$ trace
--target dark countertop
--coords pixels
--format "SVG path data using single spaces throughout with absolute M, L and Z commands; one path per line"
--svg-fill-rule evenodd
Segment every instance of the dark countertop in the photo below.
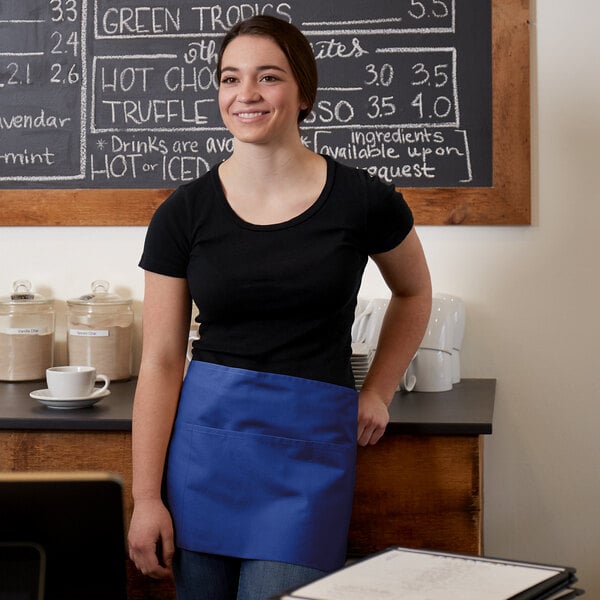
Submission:
M 422 392 L 397 393 L 390 407 L 390 421 L 387 432 L 394 434 L 441 435 L 476 435 L 492 433 L 492 424 L 496 379 L 464 379 L 447 392 L 426 393 Z M 45 382 L 0 383 L 0 430 L 90 430 L 131 431 L 131 411 L 136 379 L 125 382 L 113 382 L 110 386 L 111 394 L 89 408 L 62 410 L 48 408 L 29 396 L 30 392 L 45 388 Z
M 124 382 L 112 382 L 109 388 L 111 393 L 92 406 L 87 408 L 65 410 L 48 408 L 29 396 L 30 392 L 46 388 L 46 381 L 10 383 L 0 383 L 0 429 L 22 430 L 26 429 L 45 430 L 96 430 L 131 431 L 132 404 L 136 383 L 136 379 Z
M 398 392 L 390 406 L 390 421 L 386 433 L 432 435 L 470 435 L 491 434 L 496 384 L 496 379 L 464 379 L 459 383 L 454 385 L 452 390 L 444 392 Z

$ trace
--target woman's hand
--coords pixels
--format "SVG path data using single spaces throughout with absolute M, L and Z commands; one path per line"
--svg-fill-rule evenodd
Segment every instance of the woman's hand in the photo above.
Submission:
M 388 407 L 384 399 L 379 396 L 376 392 L 363 388 L 359 395 L 357 440 L 359 445 L 364 446 L 376 444 L 381 438 L 389 421 L 389 416 Z
M 171 574 L 171 565 L 174 552 L 174 540 L 172 520 L 168 510 L 160 499 L 136 501 L 128 535 L 129 555 L 139 570 L 144 574 L 157 579 L 166 577 Z

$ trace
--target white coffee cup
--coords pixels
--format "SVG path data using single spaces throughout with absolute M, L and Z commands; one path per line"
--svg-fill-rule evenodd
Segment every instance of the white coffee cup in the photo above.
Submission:
M 106 390 L 110 383 L 109 377 L 103 374 L 97 374 L 95 368 L 91 366 L 59 366 L 46 369 L 46 378 L 49 391 L 52 397 L 61 399 L 76 398 L 86 398 L 92 396 L 96 396 Z M 104 381 L 103 387 L 95 387 L 96 381 Z
M 410 367 L 404 374 L 401 382 L 400 389 L 405 391 L 410 392 L 414 390 L 416 386 L 417 380 L 416 376 Z
M 370 301 L 362 312 L 355 320 L 355 325 L 353 341 L 366 343 L 370 348 L 376 348 L 381 330 L 384 316 L 389 303 L 389 299 L 381 298 L 375 298 Z
M 453 386 L 452 379 L 452 363 L 451 354 L 441 350 L 436 350 L 420 348 L 414 361 L 414 372 L 416 379 L 414 390 L 418 392 L 439 392 L 451 390 Z
M 434 350 L 441 350 L 450 354 L 452 351 L 454 339 L 454 324 L 452 314 L 452 307 L 448 301 L 441 298 L 433 297 L 430 318 L 424 335 L 419 347 Z
M 188 343 L 186 353 L 186 359 L 184 371 L 184 377 L 190 364 L 193 359 L 193 342 L 199 339 L 198 326 L 194 327 L 191 327 L 189 332 L 188 339 Z
M 398 387 L 398 391 L 410 392 L 414 390 L 416 385 L 415 363 L 416 355 L 415 355 L 409 364 Z
M 466 320 L 466 309 L 464 301 L 460 297 L 445 293 L 436 293 L 434 297 L 439 298 L 446 302 L 448 302 L 450 306 L 450 310 L 454 324 L 453 335 L 453 348 L 461 350 L 464 337 Z
M 371 302 L 363 298 L 358 298 L 355 312 L 355 316 L 351 331 L 352 339 L 352 343 L 364 343 L 364 330 L 366 326 L 366 322 L 371 314 L 373 307 Z
M 445 293 L 439 293 L 434 295 L 449 304 L 453 322 L 453 338 L 452 351 L 453 383 L 459 383 L 461 379 L 460 356 L 465 331 L 466 311 L 464 302 L 459 297 Z

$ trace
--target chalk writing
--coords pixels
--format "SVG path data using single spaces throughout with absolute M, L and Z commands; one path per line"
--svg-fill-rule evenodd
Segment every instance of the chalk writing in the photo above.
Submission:
M 171 187 L 200 176 L 232 152 L 232 140 L 220 118 L 217 100 L 216 60 L 221 36 L 238 20 L 265 13 L 295 23 L 309 39 L 319 68 L 319 90 L 312 112 L 300 127 L 305 146 L 363 169 L 401 187 L 491 186 L 491 9 L 489 0 L 421 0 L 325 2 L 314 0 L 265 0 L 200 2 L 196 0 L 21 0 L 0 3 L 0 188 L 71 187 Z

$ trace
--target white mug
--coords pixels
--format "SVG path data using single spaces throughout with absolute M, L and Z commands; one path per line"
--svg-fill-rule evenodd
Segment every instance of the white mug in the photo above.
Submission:
M 106 390 L 110 383 L 110 378 L 103 374 L 97 374 L 95 368 L 91 366 L 59 366 L 46 369 L 46 377 L 48 388 L 52 397 L 61 399 L 76 398 L 85 398 L 98 395 Z M 100 380 L 104 382 L 103 387 L 95 387 L 95 382 Z
M 188 337 L 188 341 L 186 353 L 186 358 L 184 370 L 184 377 L 190 364 L 193 359 L 193 342 L 199 339 L 198 327 L 196 326 L 195 328 L 191 326 Z
M 460 350 L 456 348 L 453 348 L 451 356 L 452 362 L 452 380 L 453 384 L 456 383 L 460 383 L 461 379 L 461 373 Z
M 365 323 L 372 311 L 372 304 L 367 300 L 363 298 L 358 298 L 355 312 L 355 316 L 351 331 L 352 341 L 354 343 L 364 343 L 364 334 Z M 359 335 L 363 338 L 363 339 L 360 339 Z
M 445 293 L 437 293 L 434 297 L 442 299 L 444 301 L 449 303 L 451 313 L 454 325 L 453 332 L 453 348 L 456 349 L 461 350 L 465 332 L 466 314 L 465 304 L 462 299 L 456 296 Z
M 354 341 L 366 343 L 370 348 L 376 348 L 378 341 L 386 309 L 389 303 L 389 299 L 381 298 L 375 298 L 370 301 L 362 313 L 355 319 L 355 337 Z
M 398 391 L 403 391 L 410 392 L 414 390 L 416 385 L 415 363 L 416 355 L 412 359 L 407 368 L 398 387 Z
M 453 383 L 459 383 L 461 379 L 460 354 L 464 336 L 466 316 L 466 311 L 464 302 L 459 297 L 444 293 L 435 294 L 435 298 L 439 298 L 448 303 L 453 321 L 453 342 L 452 347 L 453 379 Z
M 403 375 L 402 383 L 401 381 L 400 389 L 405 391 L 410 392 L 414 390 L 416 386 L 417 380 L 416 376 L 410 367 Z
M 417 353 L 414 363 L 414 371 L 416 379 L 414 390 L 420 392 L 439 392 L 451 390 L 453 386 L 452 377 L 452 358 L 451 353 L 439 350 L 420 348 Z
M 424 335 L 419 347 L 434 350 L 441 350 L 448 353 L 452 352 L 454 337 L 454 324 L 451 310 L 453 310 L 449 302 L 441 298 L 433 297 L 430 318 Z

